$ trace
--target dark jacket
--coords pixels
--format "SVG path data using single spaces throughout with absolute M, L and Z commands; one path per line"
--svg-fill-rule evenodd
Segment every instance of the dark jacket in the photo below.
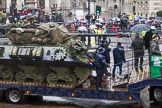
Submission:
M 146 33 L 144 37 L 145 45 L 146 50 L 147 49 L 150 48 L 150 42 L 152 39 L 153 31 L 151 30 L 147 32 Z
M 143 39 L 139 38 L 140 37 L 135 37 L 133 41 L 132 40 L 132 45 L 131 45 L 134 51 L 134 54 L 135 58 L 138 57 L 144 56 L 144 43 Z
M 105 56 L 102 54 L 96 53 L 95 57 L 95 61 L 94 64 L 96 68 L 96 73 L 99 74 L 105 74 L 103 73 L 107 72 L 107 67 L 109 67 L 109 64 L 107 63 L 106 62 Z
M 96 50 L 101 47 L 105 48 L 105 50 L 103 54 L 105 56 L 106 62 L 110 64 L 110 53 L 111 49 L 109 47 L 105 46 L 101 46 L 103 45 L 99 46 Z
M 113 49 L 114 65 L 115 63 L 117 65 L 122 63 L 126 61 L 125 58 L 125 52 L 123 47 L 121 46 L 117 46 L 117 47 Z
M 159 44 L 155 41 L 154 40 L 150 42 L 150 44 L 151 42 L 150 49 L 151 54 L 156 55 L 161 55 L 161 50 L 160 52 Z

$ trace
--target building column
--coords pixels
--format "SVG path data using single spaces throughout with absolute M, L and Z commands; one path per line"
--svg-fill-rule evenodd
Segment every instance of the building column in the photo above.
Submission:
M 45 0 L 45 10 L 49 11 L 50 9 L 50 7 L 49 0 Z
M 17 6 L 16 4 L 17 10 L 22 10 L 22 4 L 24 4 L 24 0 L 17 0 L 16 2 Z
M 12 0 L 6 0 L 6 12 L 10 11 L 11 1 Z

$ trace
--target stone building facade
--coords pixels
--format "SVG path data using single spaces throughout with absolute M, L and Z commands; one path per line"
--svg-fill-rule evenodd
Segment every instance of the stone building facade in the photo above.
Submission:
M 162 0 L 126 0 L 125 5 L 125 9 L 124 11 L 129 14 L 131 15 L 132 14 L 138 16 L 140 16 L 144 18 L 156 17 L 156 12 L 160 10 L 162 10 Z
M 90 2 L 90 14 L 95 14 L 96 5 L 97 5 L 102 7 L 102 11 L 101 15 L 111 17 L 117 16 L 119 14 L 126 13 L 130 15 L 134 15 L 143 17 L 144 18 L 154 17 L 156 16 L 156 12 L 162 9 L 162 0 L 89 0 Z M 9 10 L 10 10 L 10 6 L 12 6 L 17 5 L 15 6 L 19 9 L 18 10 L 22 8 L 22 5 L 27 5 L 33 8 L 42 7 L 46 9 L 48 12 L 53 7 L 57 10 L 61 11 L 66 13 L 71 12 L 75 13 L 76 10 L 84 10 L 84 12 L 85 14 L 88 10 L 88 0 L 0 0 L 0 10 L 4 9 Z

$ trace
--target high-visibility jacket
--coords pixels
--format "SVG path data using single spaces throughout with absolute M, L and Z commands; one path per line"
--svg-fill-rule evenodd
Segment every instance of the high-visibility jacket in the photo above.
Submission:
M 103 34 L 103 30 L 100 30 L 99 28 L 98 33 L 99 34 Z
M 147 31 L 142 31 L 141 34 L 142 37 L 144 37 Z

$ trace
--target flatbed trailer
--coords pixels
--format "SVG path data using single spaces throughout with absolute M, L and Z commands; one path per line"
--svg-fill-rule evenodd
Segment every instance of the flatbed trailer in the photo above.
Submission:
M 27 83 L 19 84 L 12 84 L 12 82 L 0 82 L 0 85 L 1 97 L 5 95 L 5 99 L 6 98 L 8 102 L 15 103 L 19 103 L 24 101 L 26 95 L 27 96 L 46 96 L 50 96 L 67 97 L 80 98 L 93 99 L 106 100 L 121 101 L 125 101 L 134 103 L 135 102 L 139 102 L 140 100 L 140 92 L 136 91 L 130 91 L 132 92 L 124 91 L 113 91 L 97 90 L 87 89 L 83 89 L 77 88 L 79 89 L 60 88 L 56 88 L 48 87 L 47 85 L 33 86 L 31 85 L 33 84 L 25 84 Z
M 161 77 L 158 71 L 158 74 L 159 75 L 152 77 L 151 76 L 147 79 L 139 80 L 139 81 L 131 83 L 127 82 L 128 83 L 124 83 L 124 85 L 127 85 L 127 90 L 120 90 L 120 89 L 116 91 L 106 90 L 99 90 L 91 89 L 77 88 L 73 89 L 67 88 L 62 88 L 58 85 L 51 85 L 53 86 L 44 83 L 40 84 L 28 83 L 24 82 L 8 81 L 0 81 L 0 98 L 1 98 L 5 97 L 8 102 L 15 103 L 19 103 L 24 101 L 26 95 L 27 96 L 33 96 L 31 95 L 38 96 L 50 96 L 69 97 L 79 98 L 98 99 L 122 101 L 136 102 L 140 102 L 140 91 L 144 88 L 148 86 L 150 86 L 149 93 L 150 91 L 150 99 L 158 102 L 162 102 L 162 79 L 158 78 Z M 160 68 L 162 68 L 162 60 L 160 56 L 160 65 L 158 65 L 158 68 Z M 157 67 L 151 66 L 151 69 Z M 155 72 L 151 71 L 150 74 L 154 73 Z M 120 83 L 119 86 L 121 85 Z
M 42 46 L 44 54 L 38 58 L 32 57 L 27 55 L 23 52 L 28 52 L 27 48 L 31 50 L 37 48 L 37 46 L 33 45 L 29 45 L 23 46 L 15 45 L 14 47 L 11 45 L 1 45 L 0 48 L 0 78 L 3 76 L 4 79 L 0 79 L 0 97 L 1 99 L 5 98 L 8 102 L 13 103 L 20 103 L 24 101 L 26 96 L 37 96 L 41 97 L 46 96 L 50 96 L 69 97 L 80 98 L 95 99 L 99 99 L 121 101 L 139 102 L 140 100 L 140 93 L 137 91 L 131 91 L 131 92 L 127 90 L 125 91 L 121 91 L 101 90 L 97 90 L 93 88 L 89 88 L 77 87 L 74 88 L 70 85 L 49 84 L 47 81 L 43 82 L 32 82 L 28 81 L 16 80 L 16 75 L 24 75 L 23 72 L 25 72 L 29 74 L 30 70 L 32 72 L 34 72 L 31 66 L 43 69 L 47 68 L 47 66 L 52 66 L 50 67 L 59 66 L 64 66 L 64 67 L 68 66 L 69 68 L 74 67 L 80 67 L 80 68 L 88 66 L 88 64 L 84 66 L 84 63 L 76 64 L 79 62 L 72 61 L 74 62 L 70 62 L 71 58 L 67 56 L 65 59 L 55 60 L 51 59 L 51 56 L 55 57 L 54 56 L 56 49 L 61 49 L 61 47 L 47 46 Z M 12 50 L 17 50 L 18 48 L 18 53 L 13 53 L 14 51 Z M 48 53 L 50 49 L 51 54 L 49 57 Z M 40 73 L 36 74 L 39 79 L 39 74 Z M 63 52 L 62 56 L 66 56 Z M 15 77 L 12 76 L 12 74 L 15 74 Z M 58 56 L 62 59 L 63 57 Z M 20 71 L 22 72 L 19 74 L 19 70 Z M 46 73 L 43 75 L 47 76 Z M 29 67 L 28 69 L 27 71 L 27 67 Z M 21 69 L 25 69 L 23 71 Z M 20 69 L 19 68 L 16 67 L 20 67 Z

